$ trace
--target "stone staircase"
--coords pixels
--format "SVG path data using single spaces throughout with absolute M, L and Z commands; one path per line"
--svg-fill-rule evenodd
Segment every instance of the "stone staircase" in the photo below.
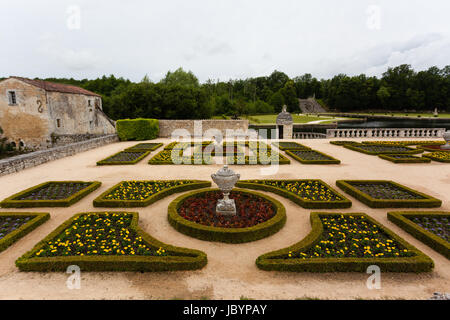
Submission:
M 323 113 L 328 112 L 313 98 L 310 98 L 306 99 L 299 99 L 299 105 L 302 112 L 303 113 Z

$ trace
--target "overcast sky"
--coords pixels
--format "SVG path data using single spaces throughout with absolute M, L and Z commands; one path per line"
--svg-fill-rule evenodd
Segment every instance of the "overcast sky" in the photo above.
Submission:
M 154 81 L 159 81 L 167 71 L 182 67 L 195 73 L 202 82 L 208 79 L 221 80 L 269 75 L 275 69 L 285 72 L 291 77 L 308 73 L 320 78 L 329 78 L 339 73 L 379 75 L 389 67 L 407 63 L 419 71 L 434 65 L 442 67 L 450 64 L 450 0 L 308 0 L 170 0 L 162 1 L 128 0 L 39 0 L 0 0 L 0 76 L 95 78 L 107 73 L 139 81 L 147 74 Z

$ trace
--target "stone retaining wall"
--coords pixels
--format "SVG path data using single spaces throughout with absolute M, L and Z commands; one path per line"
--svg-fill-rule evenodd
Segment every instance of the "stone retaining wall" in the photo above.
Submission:
M 0 160 L 0 176 L 16 172 L 54 160 L 62 158 L 95 148 L 118 141 L 118 138 L 116 134 L 112 134 L 88 140 L 67 145 L 34 152 Z
M 248 132 L 249 120 L 159 120 L 159 137 L 163 137 L 166 138 L 171 137 L 173 131 L 177 129 L 185 129 L 192 136 L 198 137 L 203 135 L 207 131 L 211 129 L 217 129 L 221 131 L 225 138 L 226 130 L 241 130 L 244 132 Z

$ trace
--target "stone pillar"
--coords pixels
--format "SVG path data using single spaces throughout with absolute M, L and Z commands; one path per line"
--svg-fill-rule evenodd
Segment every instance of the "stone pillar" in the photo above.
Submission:
M 291 124 L 285 124 L 284 126 L 283 124 L 283 129 L 284 139 L 292 139 L 293 137 L 293 125 Z

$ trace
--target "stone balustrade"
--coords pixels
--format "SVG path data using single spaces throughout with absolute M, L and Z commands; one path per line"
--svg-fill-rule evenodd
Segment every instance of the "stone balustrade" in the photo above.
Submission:
M 327 138 L 327 136 L 326 134 L 310 132 L 294 132 L 293 135 L 293 139 L 323 139 Z
M 445 132 L 445 128 L 356 128 L 352 129 L 327 129 L 326 137 L 329 138 L 427 138 L 431 137 L 436 138 L 442 138 Z

